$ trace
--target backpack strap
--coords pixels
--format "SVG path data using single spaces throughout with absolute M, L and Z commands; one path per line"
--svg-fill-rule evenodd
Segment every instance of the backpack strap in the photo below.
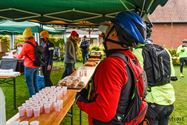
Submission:
M 28 42 L 24 42 L 30 44 L 31 46 L 35 48 L 37 45 L 32 44 L 34 43 Z
M 134 88 L 136 88 L 136 83 L 137 83 L 137 80 L 135 79 L 135 76 L 133 71 L 132 68 L 129 66 L 128 62 L 129 62 L 129 60 L 128 57 L 123 54 L 119 52 L 119 53 L 115 53 L 109 56 L 115 56 L 115 57 L 118 57 L 123 60 L 127 65 L 126 66 L 127 68 L 126 68 L 128 71 L 127 70 L 128 78 L 131 77 L 132 81 L 128 81 L 128 82 L 131 82 L 134 81 L 133 83 L 135 83 L 134 85 Z M 133 77 L 132 76 L 133 76 Z M 132 79 L 133 78 L 133 79 Z
M 129 90 L 125 92 L 127 93 L 131 93 L 129 94 L 122 95 L 126 97 L 122 97 L 126 99 L 124 100 L 128 100 L 128 102 L 129 102 L 125 108 L 125 112 L 123 114 L 118 112 L 116 114 L 117 119 L 120 121 L 125 122 L 130 112 L 131 109 L 132 111 L 132 106 L 131 104 L 133 100 L 133 99 L 135 96 L 136 91 L 138 91 L 136 86 L 137 80 L 136 81 L 134 73 L 132 69 L 129 65 L 128 63 L 129 61 L 128 57 L 121 53 L 115 53 L 109 56 L 111 56 L 119 57 L 121 59 L 126 63 L 126 67 L 128 78 L 128 79 L 127 83 L 123 86 L 126 87 L 121 89 Z

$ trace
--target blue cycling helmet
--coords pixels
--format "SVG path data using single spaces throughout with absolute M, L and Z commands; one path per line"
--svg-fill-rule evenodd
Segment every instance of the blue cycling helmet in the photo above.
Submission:
M 124 12 L 120 12 L 116 17 L 114 22 L 114 26 L 118 35 L 119 43 L 120 44 L 124 44 L 128 46 L 132 46 L 133 43 L 137 44 L 140 43 L 145 44 L 146 34 L 146 26 L 144 22 L 138 14 L 134 12 L 126 11 Z

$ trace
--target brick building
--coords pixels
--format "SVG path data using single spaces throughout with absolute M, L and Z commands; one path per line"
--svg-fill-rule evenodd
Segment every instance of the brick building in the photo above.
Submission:
M 153 29 L 152 38 L 154 41 L 154 42 L 164 46 L 168 48 L 174 48 L 178 47 L 181 43 L 182 40 L 187 39 L 187 0 L 168 0 L 168 1 L 164 7 L 158 7 L 150 17 L 150 19 L 153 23 Z

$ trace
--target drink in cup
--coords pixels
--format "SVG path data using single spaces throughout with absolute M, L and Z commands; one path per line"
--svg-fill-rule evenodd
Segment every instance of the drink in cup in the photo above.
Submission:
M 39 121 L 33 121 L 29 123 L 31 124 L 29 125 L 39 125 Z
M 25 114 L 25 107 L 21 106 L 19 107 L 18 108 L 18 109 L 20 117 L 23 117 Z
M 21 121 L 19 125 L 29 125 L 29 122 L 27 121 L 22 121 L 22 123 Z
M 50 111 L 51 107 L 49 103 L 45 103 L 44 105 L 44 109 L 45 113 L 50 113 Z
M 55 102 L 54 105 L 54 107 L 55 111 L 60 112 L 61 107 L 60 103 Z
M 14 122 L 10 125 L 19 125 L 19 121 L 12 121 Z
M 33 111 L 31 107 L 26 107 L 26 116 L 29 118 L 33 116 Z
M 40 116 L 40 107 L 35 107 L 33 108 L 34 116 L 36 118 Z

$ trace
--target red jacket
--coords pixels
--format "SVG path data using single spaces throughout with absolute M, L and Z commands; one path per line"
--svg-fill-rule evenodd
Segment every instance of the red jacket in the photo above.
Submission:
M 92 120 L 93 118 L 103 122 L 107 122 L 111 120 L 112 120 L 116 113 L 117 108 L 120 97 L 120 93 L 122 88 L 125 83 L 127 83 L 128 77 L 128 76 L 125 66 L 124 68 L 125 63 L 123 60 L 113 56 L 107 58 L 101 62 L 96 71 L 94 78 L 94 88 L 95 93 L 94 94 L 98 96 L 94 102 L 87 103 L 83 102 L 77 102 L 79 108 L 87 113 L 89 118 L 89 125 L 93 125 Z M 133 59 L 137 60 L 137 59 L 132 53 L 130 50 L 123 51 L 123 53 L 130 59 L 130 64 L 134 64 L 135 65 L 132 61 Z M 142 80 L 136 84 L 140 94 L 140 97 L 143 97 L 144 90 L 144 86 Z M 139 64 L 138 63 L 138 68 L 134 70 L 134 75 L 142 73 L 143 70 Z
M 31 45 L 27 43 L 25 43 L 23 46 L 21 53 L 16 57 L 19 59 L 25 58 L 24 59 L 24 66 L 31 68 L 39 68 L 33 65 L 33 61 L 31 61 L 35 59 L 34 51 L 34 47 Z M 37 44 L 34 39 L 29 40 L 25 41 L 26 42 L 30 42 L 35 45 L 37 45 Z

